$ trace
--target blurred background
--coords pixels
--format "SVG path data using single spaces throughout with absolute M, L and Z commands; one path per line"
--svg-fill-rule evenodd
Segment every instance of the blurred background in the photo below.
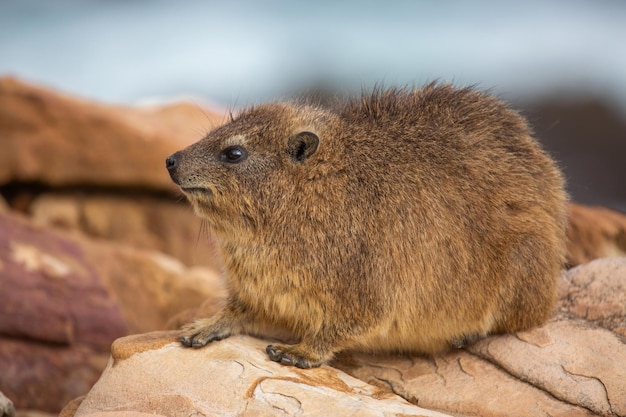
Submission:
M 304 2 L 282 0 L 266 1 L 64 0 L 0 0 L 0 75 L 10 75 L 84 97 L 113 104 L 151 103 L 183 98 L 199 99 L 219 109 L 232 109 L 264 101 L 287 98 L 306 90 L 343 97 L 382 82 L 386 85 L 420 85 L 434 80 L 479 86 L 511 102 L 528 117 L 539 138 L 565 169 L 570 193 L 578 203 L 605 205 L 626 212 L 626 53 L 626 2 L 616 0 L 490 1 L 415 1 L 323 0 Z

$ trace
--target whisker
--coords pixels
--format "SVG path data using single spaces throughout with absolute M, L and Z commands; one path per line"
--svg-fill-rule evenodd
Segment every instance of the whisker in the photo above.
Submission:
M 209 242 L 211 238 L 208 223 L 205 219 L 201 219 L 201 220 L 196 239 L 195 252 L 197 253 L 200 242 L 202 237 L 204 238 L 204 243 Z

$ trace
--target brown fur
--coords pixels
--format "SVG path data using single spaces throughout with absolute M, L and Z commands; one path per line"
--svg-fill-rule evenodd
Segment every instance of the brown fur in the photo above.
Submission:
M 198 214 L 206 219 L 217 237 L 226 268 L 229 296 L 227 306 L 213 317 L 185 326 L 181 340 L 184 345 L 198 347 L 234 334 L 266 328 L 288 330 L 300 340 L 299 344 L 267 346 L 271 360 L 302 367 L 319 366 L 344 349 L 434 353 L 490 333 L 513 332 L 539 325 L 551 315 L 557 280 L 565 259 L 566 199 L 562 176 L 548 156 L 539 148 L 523 118 L 493 97 L 475 91 L 431 84 L 421 90 L 380 89 L 333 112 L 302 105 L 276 103 L 250 108 L 197 143 L 167 159 L 172 179 L 182 187 Z M 237 164 L 220 161 L 220 152 L 233 144 L 247 149 L 247 158 Z

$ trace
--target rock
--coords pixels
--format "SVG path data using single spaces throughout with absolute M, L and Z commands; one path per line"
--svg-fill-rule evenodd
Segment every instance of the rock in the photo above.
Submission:
M 440 410 L 454 415 L 487 417 L 494 416 L 593 416 L 592 412 L 581 407 L 556 399 L 541 389 L 513 377 L 492 363 L 463 350 L 459 350 L 432 358 L 414 357 L 379 357 L 362 354 L 353 354 L 339 359 L 335 365 L 349 374 L 377 386 L 386 386 L 395 393 L 415 404 L 428 408 Z
M 53 186 L 91 186 L 170 191 L 175 190 L 164 167 L 164 160 L 167 155 L 195 141 L 213 126 L 220 124 L 223 118 L 194 104 L 181 103 L 161 108 L 128 108 L 102 105 L 66 96 L 50 90 L 29 85 L 12 78 L 0 78 L 0 147 L 4 150 L 0 154 L 0 184 L 32 182 Z
M 118 304 L 107 290 L 94 266 L 85 259 L 84 252 L 79 244 L 51 233 L 44 233 L 9 216 L 0 214 L 0 270 L 3 287 L 3 301 L 0 305 L 0 334 L 7 337 L 23 338 L 62 345 L 69 345 L 79 340 L 84 344 L 99 350 L 106 350 L 112 340 L 127 334 L 129 330 Z
M 157 252 L 141 250 L 118 244 L 91 241 L 83 237 L 64 234 L 35 225 L 25 217 L 0 212 L 0 286 L 3 296 L 0 310 L 0 389 L 12 398 L 17 408 L 57 412 L 71 399 L 86 392 L 96 380 L 106 365 L 110 345 L 115 339 L 133 332 L 145 332 L 164 328 L 167 321 L 181 311 L 201 305 L 207 298 L 223 296 L 224 290 L 218 275 L 214 271 L 204 268 L 187 268 L 177 260 Z
M 60 413 L 58 417 L 71 417 L 75 414 L 83 400 L 87 397 L 84 395 L 74 399 L 65 405 Z
M 496 364 L 520 380 L 528 383 L 567 403 L 576 404 L 597 414 L 626 416 L 626 344 L 624 339 L 609 331 L 599 328 L 581 320 L 560 320 L 556 319 L 540 328 L 526 332 L 487 339 L 471 347 L 470 351 Z
M 579 266 L 568 271 L 563 276 L 559 288 L 559 307 L 564 311 L 570 312 L 576 316 L 613 331 L 626 337 L 626 257 L 599 259 L 584 265 Z
M 187 269 L 183 264 L 171 257 L 155 252 L 148 252 L 127 247 L 118 248 L 109 246 L 107 251 L 92 252 L 91 262 L 104 261 L 106 266 L 101 266 L 101 276 L 106 285 L 119 301 L 122 312 L 130 328 L 130 333 L 141 333 L 154 330 L 164 329 L 170 318 L 185 310 L 198 307 L 209 298 L 225 298 L 226 293 L 220 276 L 213 270 L 197 267 Z
M 0 417 L 14 417 L 15 415 L 15 409 L 12 402 L 1 392 L 0 393 Z
M 112 359 L 100 379 L 78 407 L 75 417 L 101 414 L 125 416 L 144 413 L 172 416 L 204 415 L 209 416 L 235 415 L 254 416 L 285 415 L 434 416 L 447 415 L 415 406 L 392 394 L 353 378 L 342 372 L 327 366 L 308 370 L 286 367 L 270 361 L 265 353 L 267 342 L 247 336 L 236 336 L 214 343 L 202 349 L 183 348 L 177 341 L 178 331 L 127 337 L 117 340 L 112 348 Z
M 201 305 L 196 308 L 191 308 L 183 310 L 170 318 L 165 327 L 166 329 L 173 330 L 179 329 L 184 325 L 189 323 L 197 319 L 210 317 L 219 311 L 225 304 L 227 293 L 226 289 L 223 286 L 219 286 L 210 297 L 205 300 Z
M 37 410 L 29 410 L 19 409 L 21 410 L 16 410 L 16 416 L 19 417 L 57 417 L 58 413 L 52 413 L 44 412 Z
M 0 336 L 0 388 L 13 399 L 15 406 L 19 409 L 28 409 L 58 413 L 60 409 L 72 399 L 87 392 L 96 381 L 107 363 L 109 356 L 108 352 L 103 352 L 77 342 L 71 345 L 48 344 L 35 340 L 8 338 Z
M 602 207 L 592 207 L 575 204 L 570 204 L 570 210 L 568 236 L 568 258 L 570 265 L 574 266 L 586 263 L 594 259 L 626 255 L 626 214 Z
M 140 248 L 156 250 L 173 256 L 187 265 L 201 265 L 220 270 L 221 266 L 215 245 L 208 231 L 186 201 L 178 201 L 156 196 L 129 196 L 123 193 L 114 194 L 90 193 L 84 192 L 49 192 L 35 198 L 29 209 L 31 217 L 39 224 L 80 231 L 89 236 L 127 244 Z
M 559 308 L 554 318 L 542 327 L 512 335 L 495 336 L 480 341 L 466 349 L 430 358 L 403 356 L 374 356 L 354 353 L 341 355 L 333 364 L 354 376 L 372 384 L 389 387 L 397 394 L 420 406 L 442 410 L 451 414 L 489 416 L 533 416 L 554 415 L 569 416 L 602 415 L 626 416 L 626 339 L 623 335 L 626 319 L 626 258 L 607 258 L 597 260 L 566 272 L 561 278 Z
M 220 262 L 211 238 L 169 177 L 164 162 L 168 155 L 197 140 L 205 133 L 222 122 L 222 117 L 195 104 L 181 103 L 157 107 L 134 107 L 108 106 L 65 96 L 51 90 L 29 85 L 11 78 L 0 78 L 0 170 L 0 190 L 15 210 L 30 214 L 42 224 L 59 226 L 83 232 L 90 236 L 108 239 L 170 254 L 188 265 L 203 265 L 219 270 Z M 6 203 L 0 200 L 0 211 L 6 210 Z

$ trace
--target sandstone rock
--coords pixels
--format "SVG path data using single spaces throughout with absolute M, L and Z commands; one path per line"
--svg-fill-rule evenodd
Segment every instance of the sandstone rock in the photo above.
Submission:
M 559 288 L 559 306 L 563 311 L 567 311 L 579 317 L 620 334 L 626 337 L 626 257 L 599 259 L 572 269 L 563 275 Z
M 541 389 L 515 378 L 492 363 L 463 350 L 459 350 L 432 358 L 414 357 L 379 357 L 362 354 L 349 355 L 338 360 L 335 366 L 358 378 L 375 385 L 388 387 L 395 393 L 422 407 L 440 410 L 454 415 L 490 417 L 495 416 L 590 416 L 594 414 L 588 410 L 556 399 Z
M 16 407 L 56 412 L 71 399 L 86 392 L 105 367 L 111 342 L 121 336 L 134 332 L 144 332 L 163 328 L 169 319 L 181 311 L 198 306 L 208 298 L 220 296 L 224 291 L 216 272 L 203 268 L 188 269 L 175 259 L 156 252 L 144 251 L 121 245 L 92 241 L 51 231 L 33 224 L 26 218 L 8 213 L 0 213 L 0 288 L 4 297 L 0 307 L 0 389 L 12 398 Z
M 67 229 L 80 231 L 90 236 L 122 243 L 145 249 L 153 249 L 173 256 L 187 265 L 205 265 L 218 271 L 221 267 L 216 247 L 208 231 L 186 201 L 177 201 L 155 196 L 131 196 L 124 193 L 114 194 L 98 194 L 83 192 L 48 192 L 36 198 L 30 206 L 30 214 L 37 223 Z
M 471 352 L 477 354 L 505 370 L 520 380 L 530 384 L 569 404 L 575 404 L 601 415 L 626 416 L 626 341 L 613 333 L 580 320 L 564 320 L 556 319 L 540 328 L 514 335 L 506 335 L 481 341 L 470 348 Z
M 626 256 L 626 214 L 602 207 L 593 207 L 571 204 L 570 209 L 568 236 L 568 254 L 569 262 L 573 266 L 585 263 L 598 258 L 620 256 Z
M 0 154 L 0 184 L 15 182 L 34 182 L 55 186 L 89 186 L 137 188 L 170 191 L 174 189 L 164 167 L 164 157 L 188 144 L 194 142 L 213 126 L 221 123 L 222 117 L 201 108 L 195 104 L 181 104 L 157 108 L 127 108 L 101 105 L 63 95 L 48 89 L 32 86 L 11 78 L 0 78 L 0 147 L 4 150 Z
M 103 413 L 113 416 L 129 416 L 136 412 L 172 416 L 184 416 L 200 414 L 205 416 L 328 415 L 391 416 L 444 416 L 444 414 L 417 407 L 390 393 L 362 382 L 328 366 L 309 370 L 286 367 L 269 360 L 264 351 L 267 342 L 247 336 L 236 336 L 196 350 L 181 347 L 177 340 L 178 332 L 171 332 L 127 337 L 116 341 L 112 349 L 112 360 L 100 379 L 78 407 L 75 416 L 93 416 Z

